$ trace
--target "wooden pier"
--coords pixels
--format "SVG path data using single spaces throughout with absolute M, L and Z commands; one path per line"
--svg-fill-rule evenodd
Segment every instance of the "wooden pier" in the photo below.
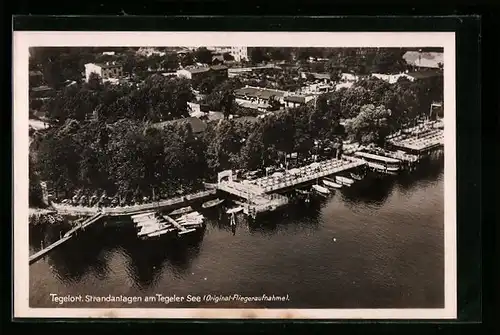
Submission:
M 429 128 L 419 131 L 415 131 L 409 134 L 405 133 L 395 136 L 393 136 L 387 140 L 387 144 L 392 148 L 404 151 L 411 154 L 415 154 L 421 157 L 436 149 L 444 148 L 444 130 L 439 128 Z
M 366 165 L 366 162 L 361 159 L 347 156 L 341 159 L 331 159 L 315 163 L 299 168 L 288 171 L 282 175 L 278 176 L 270 176 L 257 179 L 250 183 L 262 188 L 266 193 L 277 192 L 286 189 L 295 187 L 301 184 L 311 182 L 324 177 L 340 173 Z
M 44 256 L 57 247 L 61 245 L 75 236 L 78 231 L 82 230 L 91 225 L 97 222 L 105 216 L 103 213 L 99 213 L 86 220 L 66 233 L 62 238 L 45 248 L 30 256 L 29 259 L 29 265 L 35 262 Z
M 264 177 L 252 181 L 246 180 L 241 182 L 232 180 L 232 176 L 226 181 L 219 181 L 218 189 L 242 199 L 247 203 L 242 202 L 245 214 L 255 217 L 258 213 L 272 211 L 289 203 L 288 197 L 275 193 L 288 189 L 297 187 L 303 184 L 312 182 L 320 178 L 357 168 L 366 164 L 363 160 L 352 157 L 348 157 L 341 159 L 332 159 L 318 162 L 299 168 L 287 171 L 281 174 Z

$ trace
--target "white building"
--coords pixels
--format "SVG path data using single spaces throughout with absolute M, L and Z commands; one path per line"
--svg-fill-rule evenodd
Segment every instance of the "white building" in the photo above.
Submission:
M 234 57 L 236 61 L 247 61 L 248 59 L 248 48 L 246 47 L 231 47 L 231 51 L 230 54 Z
M 219 47 L 207 47 L 207 49 L 220 53 L 228 53 L 234 57 L 235 61 L 244 61 L 248 60 L 248 47 L 233 46 L 231 47 L 223 47 L 217 46 Z
M 123 70 L 122 65 L 115 62 L 108 62 L 103 64 L 89 63 L 85 64 L 85 75 L 87 83 L 92 73 L 96 73 L 102 79 L 108 79 L 113 78 L 117 79 L 123 76 Z

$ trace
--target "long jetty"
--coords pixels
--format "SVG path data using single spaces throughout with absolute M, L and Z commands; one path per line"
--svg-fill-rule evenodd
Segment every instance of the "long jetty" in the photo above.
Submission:
M 29 264 L 31 264 L 46 255 L 46 254 L 70 239 L 75 236 L 78 231 L 82 230 L 91 225 L 97 222 L 105 216 L 103 213 L 97 213 L 97 214 L 87 219 L 66 233 L 61 239 L 32 255 L 29 258 Z
M 30 256 L 29 259 L 29 264 L 32 264 L 56 248 L 72 238 L 80 231 L 99 221 L 103 218 L 107 217 L 130 216 L 136 214 L 146 213 L 153 210 L 157 210 L 168 209 L 181 204 L 206 198 L 215 195 L 217 191 L 214 189 L 191 194 L 184 196 L 146 204 L 111 208 L 104 208 L 77 206 L 71 206 L 59 204 L 53 204 L 53 206 L 60 214 L 81 215 L 91 216 L 64 234 L 62 238 L 52 244 Z
M 290 200 L 285 196 L 275 193 L 290 188 L 297 187 L 302 184 L 308 183 L 317 179 L 349 170 L 365 165 L 366 161 L 352 157 L 347 157 L 343 159 L 332 159 L 310 164 L 306 166 L 288 171 L 286 174 L 275 175 L 264 177 L 251 181 L 246 180 L 241 182 L 232 180 L 218 182 L 218 189 L 247 201 L 244 207 L 245 214 L 255 217 L 259 213 L 268 211 L 272 211 L 287 204 Z

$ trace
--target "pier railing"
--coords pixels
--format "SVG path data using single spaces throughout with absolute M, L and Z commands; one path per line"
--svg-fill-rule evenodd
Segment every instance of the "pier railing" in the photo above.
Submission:
M 331 175 L 346 170 L 360 166 L 365 164 L 365 162 L 361 160 L 357 159 L 353 157 L 349 157 L 351 162 L 339 166 L 335 166 L 329 167 L 328 165 L 323 167 L 319 167 L 319 171 L 309 174 L 297 177 L 289 180 L 279 181 L 272 185 L 267 186 L 263 187 L 266 193 L 273 192 L 282 189 L 295 186 L 299 184 L 305 183 L 313 180 Z
M 159 208 L 171 206 L 183 203 L 184 202 L 203 198 L 211 195 L 215 195 L 217 191 L 215 190 L 207 190 L 178 197 L 137 205 L 117 207 L 93 207 L 75 206 L 60 204 L 53 204 L 53 206 L 58 212 L 62 214 L 85 215 L 94 215 L 100 211 L 106 215 L 113 216 L 126 215 L 148 210 L 154 210 Z

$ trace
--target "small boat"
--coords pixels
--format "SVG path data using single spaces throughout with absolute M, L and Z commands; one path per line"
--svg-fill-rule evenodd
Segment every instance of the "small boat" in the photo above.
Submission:
M 224 201 L 224 199 L 222 199 L 216 198 L 218 199 L 211 200 L 206 202 L 202 204 L 202 208 L 206 209 L 214 207 L 219 205 L 223 203 Z
M 226 213 L 229 214 L 233 214 L 233 213 L 235 214 L 240 212 L 243 211 L 243 207 L 239 206 L 241 207 L 232 208 L 227 210 Z
M 322 186 L 318 185 L 313 185 L 312 188 L 315 191 L 319 194 L 325 196 L 330 194 L 330 191 L 326 188 Z
M 136 234 L 140 237 L 142 237 L 148 235 L 157 231 L 166 228 L 159 224 L 155 226 L 150 226 L 144 227 Z
M 358 174 L 352 173 L 350 173 L 351 178 L 352 178 L 357 181 L 359 181 L 363 179 L 363 176 Z
M 338 189 L 342 188 L 342 185 L 337 183 L 330 180 L 324 179 L 323 182 L 324 185 L 328 187 Z
M 188 213 L 193 211 L 192 207 L 191 206 L 187 206 L 187 207 L 180 208 L 176 210 L 175 210 L 168 215 L 179 215 Z
M 340 176 L 336 176 L 335 178 L 336 182 L 342 185 L 347 186 L 351 186 L 354 182 L 354 180 L 346 177 Z
M 147 236 L 148 238 L 161 236 L 162 235 L 174 232 L 176 229 L 171 227 L 167 227 L 156 231 L 149 234 L 147 234 Z

